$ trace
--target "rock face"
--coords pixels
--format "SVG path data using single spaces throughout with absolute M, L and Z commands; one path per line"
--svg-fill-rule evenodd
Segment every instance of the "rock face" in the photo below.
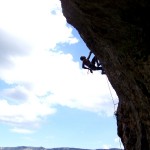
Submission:
M 78 31 L 80 35 L 85 42 L 87 46 L 99 59 L 103 64 L 105 70 L 110 82 L 115 90 L 119 98 L 119 102 L 118 107 L 116 114 L 117 123 L 118 127 L 118 133 L 123 143 L 125 150 L 150 150 L 150 25 L 149 21 L 150 21 L 149 15 L 150 11 L 150 0 L 61 0 L 62 7 L 64 16 L 66 17 L 68 23 L 74 26 Z

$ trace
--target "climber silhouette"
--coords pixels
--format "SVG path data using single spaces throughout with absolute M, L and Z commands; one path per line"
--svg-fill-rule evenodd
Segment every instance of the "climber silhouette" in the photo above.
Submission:
M 92 59 L 92 61 L 90 61 L 90 58 L 92 53 L 91 50 L 87 58 L 85 56 L 81 56 L 80 59 L 82 62 L 82 68 L 85 69 L 89 69 L 92 74 L 94 72 L 92 71 L 101 70 L 103 71 L 100 73 L 105 74 L 105 71 L 104 71 L 102 66 L 101 63 L 100 64 L 98 60 L 95 55 Z

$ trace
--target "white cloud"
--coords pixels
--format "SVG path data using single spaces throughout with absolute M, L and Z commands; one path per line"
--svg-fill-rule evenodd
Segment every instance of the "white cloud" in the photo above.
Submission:
M 101 75 L 98 71 L 91 74 L 87 74 L 87 70 L 81 70 L 79 66 L 79 62 L 74 62 L 71 54 L 65 54 L 59 51 L 54 51 L 57 44 L 64 43 L 72 44 L 79 41 L 72 35 L 72 29 L 68 27 L 66 21 L 61 12 L 60 4 L 59 0 L 12 0 L 0 0 L 0 19 L 1 21 L 0 28 L 3 32 L 3 37 L 1 37 L 4 41 L 4 45 L 0 47 L 0 53 L 3 58 L 0 69 L 0 79 L 11 86 L 4 89 L 0 92 L 0 121 L 10 123 L 17 127 L 11 131 L 18 132 L 28 132 L 28 129 L 21 130 L 25 124 L 38 127 L 41 119 L 56 112 L 56 106 L 58 105 L 85 110 L 101 113 L 105 113 L 108 115 L 113 115 L 113 106 L 109 89 L 107 83 L 107 79 L 105 75 Z M 10 47 L 8 47 L 8 43 L 12 43 Z M 114 93 L 116 92 L 112 91 L 110 92 Z
M 12 123 L 20 123 L 33 122 L 33 123 L 40 120 L 41 118 L 42 117 L 55 113 L 55 109 L 51 108 L 48 106 L 37 100 L 35 96 L 33 96 L 30 101 L 25 101 L 27 102 L 18 105 L 10 104 L 9 104 L 7 100 L 0 100 L 0 120 L 6 122 L 10 121 Z
M 70 27 L 66 27 L 66 20 L 63 16 L 61 12 L 60 4 L 59 0 L 43 0 L 45 1 L 39 0 L 12 0 L 14 1 L 9 0 L 3 1 L 5 0 L 0 0 L 0 21 L 1 19 L 0 29 L 1 29 L 14 36 L 14 38 L 20 38 L 25 42 L 29 44 L 37 50 L 38 49 L 49 48 L 53 48 L 57 45 L 55 44 L 62 42 L 62 43 L 66 42 L 73 43 L 77 42 L 77 39 L 73 38 L 73 35 L 71 34 L 72 30 Z
M 110 149 L 111 145 L 108 145 L 106 144 L 102 146 L 104 147 L 102 148 L 106 149 Z
M 29 134 L 33 133 L 33 131 L 26 129 L 13 128 L 12 130 L 11 128 L 11 132 L 19 133 L 24 134 Z

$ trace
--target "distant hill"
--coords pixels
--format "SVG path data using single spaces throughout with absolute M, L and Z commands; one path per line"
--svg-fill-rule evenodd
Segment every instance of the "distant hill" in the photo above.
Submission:
M 0 150 L 90 150 L 92 149 L 88 149 L 74 148 L 63 147 L 59 148 L 51 148 L 37 147 L 33 147 L 23 146 L 19 146 L 17 147 L 0 147 Z M 123 149 L 112 148 L 110 149 L 106 149 L 109 150 L 121 150 Z M 97 150 L 107 150 L 105 149 L 94 149 Z

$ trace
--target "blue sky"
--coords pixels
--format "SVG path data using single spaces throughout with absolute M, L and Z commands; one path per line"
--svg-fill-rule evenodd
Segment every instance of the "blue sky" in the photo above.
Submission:
M 101 74 L 101 72 L 95 72 L 91 74 L 81 68 L 81 63 L 79 57 L 82 55 L 88 56 L 89 50 L 80 37 L 78 33 L 71 25 L 67 24 L 66 20 L 63 15 L 61 9 L 60 0 L 0 0 L 0 18 L 1 22 L 0 27 L 0 129 L 1 133 L 0 140 L 0 146 L 42 146 L 47 148 L 60 147 L 66 147 L 87 148 L 91 149 L 100 148 L 105 148 L 120 147 L 119 139 L 117 133 L 116 121 L 114 115 L 114 108 L 111 93 L 115 102 L 117 103 L 118 99 L 106 76 Z M 109 87 L 112 89 L 110 94 Z

